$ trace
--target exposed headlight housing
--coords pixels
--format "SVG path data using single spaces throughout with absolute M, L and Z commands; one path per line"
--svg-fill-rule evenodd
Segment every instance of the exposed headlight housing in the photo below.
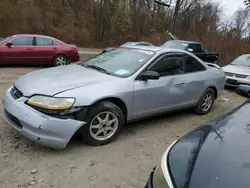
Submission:
M 31 106 L 40 108 L 42 109 L 60 111 L 66 110 L 72 107 L 75 102 L 75 98 L 64 98 L 54 97 L 38 95 L 36 95 L 32 97 L 27 101 L 27 104 Z

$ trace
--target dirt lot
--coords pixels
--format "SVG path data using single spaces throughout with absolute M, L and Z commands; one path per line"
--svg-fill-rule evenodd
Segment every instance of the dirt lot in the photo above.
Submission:
M 196 127 L 203 122 L 213 119 L 218 116 L 227 112 L 242 103 L 244 99 L 229 91 L 225 91 L 225 93 L 217 100 L 211 114 L 204 116 L 199 116 L 195 115 L 190 112 L 182 112 L 171 114 L 145 121 L 134 123 L 126 126 L 121 136 L 114 142 L 108 145 L 100 147 L 90 147 L 83 144 L 81 140 L 74 141 L 67 149 L 60 151 L 52 150 L 32 143 L 21 136 L 10 128 L 3 118 L 2 113 L 0 113 L 0 188 L 30 187 L 35 187 L 40 188 L 44 187 L 67 188 L 131 188 L 144 187 L 150 172 L 154 165 L 159 162 L 161 156 L 168 145 L 192 128 Z M 3 90 L 7 88 L 20 76 L 37 68 L 0 68 L 0 91 L 2 99 Z

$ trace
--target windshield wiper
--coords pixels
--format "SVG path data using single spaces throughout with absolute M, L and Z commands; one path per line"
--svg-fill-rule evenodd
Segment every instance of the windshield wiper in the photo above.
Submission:
M 94 65 L 80 64 L 83 66 L 87 68 L 91 68 L 97 70 L 106 74 L 110 75 L 111 73 L 107 71 L 107 70 L 95 65 Z

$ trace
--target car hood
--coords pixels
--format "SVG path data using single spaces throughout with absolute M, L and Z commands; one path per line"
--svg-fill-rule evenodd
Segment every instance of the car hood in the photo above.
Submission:
M 225 66 L 221 69 L 224 69 L 222 70 L 226 72 L 239 74 L 250 75 L 250 67 L 242 66 L 232 65 L 228 65 L 226 66 Z
M 232 112 L 225 116 L 220 118 L 213 122 L 213 128 L 207 137 L 202 145 L 195 163 L 188 188 L 220 188 L 224 187 L 229 188 L 234 188 L 236 187 L 245 188 L 249 187 L 250 183 L 249 175 L 250 169 L 250 151 L 249 147 L 250 139 L 250 116 L 249 118 L 250 105 L 248 101 L 246 103 Z
M 35 94 L 39 94 L 52 96 L 59 93 L 76 88 L 93 84 L 110 81 L 117 78 L 100 72 L 96 71 L 98 70 L 89 69 L 77 64 L 72 64 L 74 65 L 70 65 L 52 68 L 45 69 L 32 72 L 25 75 L 18 79 L 14 84 L 25 96 L 31 96 Z

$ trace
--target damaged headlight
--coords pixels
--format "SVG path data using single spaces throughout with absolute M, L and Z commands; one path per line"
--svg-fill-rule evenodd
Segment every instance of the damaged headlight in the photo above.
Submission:
M 40 108 L 50 110 L 54 110 L 59 111 L 66 110 L 72 107 L 75 102 L 75 98 L 61 98 L 38 95 L 36 95 L 32 97 L 27 101 L 27 104 L 31 106 Z

